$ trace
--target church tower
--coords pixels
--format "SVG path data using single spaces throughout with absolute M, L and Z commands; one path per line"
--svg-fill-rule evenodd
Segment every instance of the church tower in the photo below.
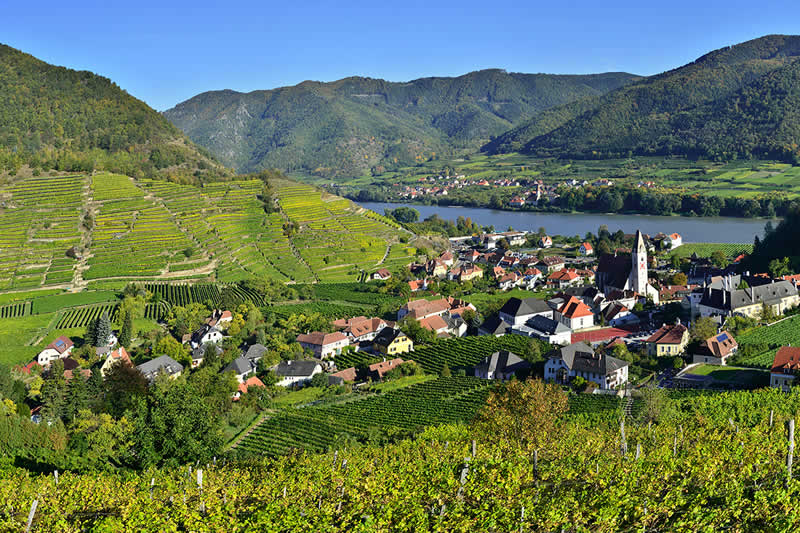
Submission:
M 648 276 L 647 253 L 647 248 L 641 232 L 637 230 L 632 251 L 632 266 L 629 283 L 631 289 L 643 296 L 647 295 Z

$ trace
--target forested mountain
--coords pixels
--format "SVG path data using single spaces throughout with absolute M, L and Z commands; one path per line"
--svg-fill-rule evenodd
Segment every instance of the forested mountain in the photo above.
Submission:
M 143 102 L 131 96 L 108 79 L 86 71 L 78 71 L 50 65 L 30 55 L 0 44 L 0 171 L 15 171 L 26 164 L 38 169 L 89 171 L 95 168 L 117 171 L 136 176 L 162 174 L 195 178 L 210 173 L 215 175 L 223 171 L 220 165 L 188 140 L 184 134 Z
M 248 93 L 227 90 L 203 93 L 165 112 L 165 116 L 190 136 L 192 140 L 208 149 L 224 162 L 240 171 L 252 171 L 267 167 L 313 171 L 326 175 L 352 175 L 372 168 L 429 159 L 432 155 L 477 148 L 491 138 L 547 109 L 577 100 L 599 95 L 639 79 L 631 74 L 613 73 L 580 76 L 508 73 L 497 69 L 474 72 L 455 78 L 423 78 L 403 84 L 356 76 L 329 83 L 307 81 L 296 86 Z
M 761 155 L 797 160 L 797 145 L 800 141 L 800 121 L 797 113 L 800 36 L 772 35 L 714 51 L 683 67 L 641 80 L 603 95 L 551 109 L 484 146 L 484 150 L 493 153 L 520 151 L 533 154 L 569 157 L 603 157 L 636 154 L 672 154 L 697 155 L 723 159 Z

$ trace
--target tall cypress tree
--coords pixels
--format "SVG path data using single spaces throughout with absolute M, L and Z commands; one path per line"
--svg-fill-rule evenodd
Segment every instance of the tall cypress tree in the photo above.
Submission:
M 131 313 L 126 313 L 124 321 L 120 332 L 119 339 L 119 344 L 127 348 L 129 347 L 132 339 L 133 327 L 133 322 Z
M 94 345 L 99 347 L 106 346 L 111 336 L 111 324 L 107 313 L 105 311 L 98 320 L 95 335 L 95 343 Z

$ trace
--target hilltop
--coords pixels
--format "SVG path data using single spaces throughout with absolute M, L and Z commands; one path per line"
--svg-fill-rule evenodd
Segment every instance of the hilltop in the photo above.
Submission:
M 601 96 L 586 99 L 546 111 L 484 146 L 484 150 L 491 153 L 521 152 L 543 156 L 576 157 L 614 157 L 628 154 L 701 156 L 725 160 L 752 157 L 774 157 L 797 162 L 800 137 L 800 118 L 796 112 L 798 97 L 797 81 L 800 55 L 800 36 L 771 35 L 711 52 L 684 66 L 658 75 L 642 79 Z
M 225 164 L 244 172 L 270 167 L 311 172 L 326 176 L 349 176 L 429 159 L 440 154 L 474 150 L 487 141 L 547 109 L 577 100 L 598 96 L 640 78 L 625 72 L 586 75 L 520 74 L 491 68 L 452 78 L 442 77 L 423 78 L 403 83 L 360 77 L 352 77 L 328 83 L 309 81 L 290 87 L 244 93 L 227 90 L 202 93 L 166 111 L 164 115 L 197 143 L 211 151 Z
M 108 79 L 87 71 L 79 71 L 51 65 L 13 48 L 0 44 L 0 173 L 15 173 L 24 165 L 29 165 L 37 173 L 54 169 L 61 171 L 89 171 L 95 169 L 111 170 L 141 177 L 166 176 L 188 178 L 208 178 L 228 174 L 210 155 L 195 145 L 179 130 L 143 102 L 130 95 Z

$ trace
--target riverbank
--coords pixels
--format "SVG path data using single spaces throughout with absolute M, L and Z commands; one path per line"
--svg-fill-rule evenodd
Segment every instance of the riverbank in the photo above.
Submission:
M 596 233 L 600 225 L 606 225 L 612 233 L 618 230 L 631 234 L 638 229 L 647 234 L 666 233 L 679 233 L 685 242 L 706 243 L 737 243 L 752 244 L 755 236 L 763 237 L 764 226 L 769 220 L 776 226 L 780 219 L 756 219 L 752 218 L 665 216 L 630 214 L 561 213 L 538 211 L 508 210 L 468 207 L 455 207 L 406 203 L 376 202 L 360 202 L 362 206 L 381 214 L 387 209 L 406 207 L 418 210 L 421 220 L 435 214 L 446 220 L 454 220 L 461 216 L 481 226 L 493 226 L 498 231 L 504 231 L 510 227 L 516 230 L 538 231 L 543 226 L 547 233 L 569 236 L 582 236 L 589 232 Z

